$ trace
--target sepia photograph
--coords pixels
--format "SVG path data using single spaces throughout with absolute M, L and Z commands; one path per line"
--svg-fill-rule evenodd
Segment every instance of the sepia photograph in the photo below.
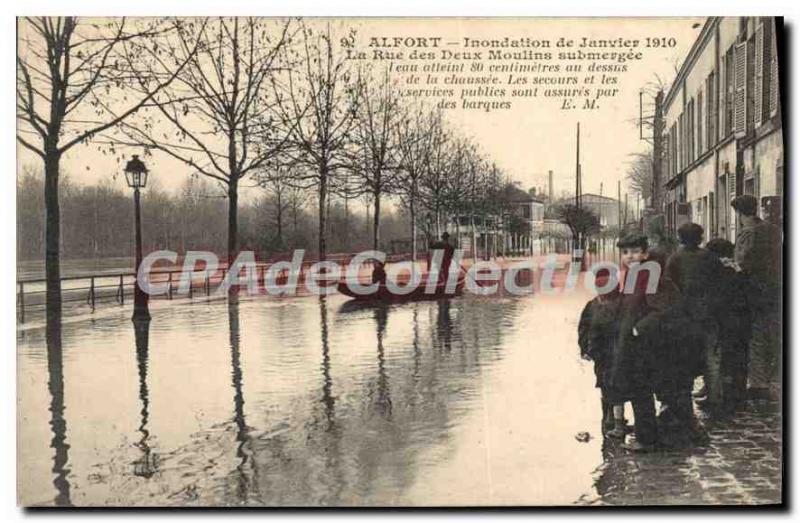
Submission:
M 151 508 L 716 507 L 785 507 L 784 184 L 785 27 L 781 16 L 623 17 L 397 17 L 230 16 L 213 16 L 16 16 L 16 502 L 19 507 Z

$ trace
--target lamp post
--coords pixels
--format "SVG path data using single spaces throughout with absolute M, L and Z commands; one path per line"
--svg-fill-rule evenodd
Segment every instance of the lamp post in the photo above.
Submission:
M 148 306 L 148 295 L 141 289 L 139 279 L 139 269 L 143 258 L 142 251 L 141 219 L 140 212 L 140 189 L 146 186 L 148 171 L 143 162 L 139 159 L 138 155 L 133 155 L 132 159 L 128 161 L 124 170 L 126 179 L 128 186 L 134 189 L 135 234 L 135 265 L 136 277 L 134 291 L 134 303 L 133 320 L 146 320 L 150 318 Z

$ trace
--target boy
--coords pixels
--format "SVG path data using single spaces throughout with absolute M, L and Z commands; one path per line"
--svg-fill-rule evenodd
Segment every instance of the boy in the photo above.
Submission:
M 617 314 L 620 294 L 617 286 L 611 292 L 599 294 L 587 303 L 582 312 L 578 328 L 578 339 L 582 358 L 589 361 L 593 361 L 596 378 L 596 387 L 600 389 L 602 412 L 602 433 L 606 434 L 614 431 L 615 427 L 613 405 L 606 384 L 606 375 L 618 336 L 617 321 Z M 600 269 L 595 275 L 595 288 L 604 288 L 607 284 L 611 273 L 606 269 Z M 620 409 L 618 409 L 619 416 L 623 431 L 625 423 Z
M 615 429 L 609 436 L 624 434 L 624 421 L 622 417 L 622 403 L 631 401 L 634 415 L 634 428 L 635 440 L 624 444 L 625 449 L 637 452 L 653 450 L 657 440 L 655 405 L 653 394 L 654 371 L 653 360 L 664 335 L 666 316 L 670 311 L 663 281 L 655 281 L 656 292 L 652 292 L 653 286 L 649 278 L 658 278 L 661 267 L 655 262 L 639 267 L 648 261 L 648 241 L 645 235 L 634 232 L 621 237 L 617 245 L 620 250 L 624 274 L 620 279 L 621 294 L 619 300 L 617 319 L 618 336 L 607 373 L 607 383 L 610 401 L 618 404 L 615 410 Z

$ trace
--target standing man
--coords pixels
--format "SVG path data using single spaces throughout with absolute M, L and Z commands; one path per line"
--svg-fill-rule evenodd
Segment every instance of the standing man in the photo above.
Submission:
M 748 395 L 757 398 L 769 397 L 770 387 L 780 376 L 781 340 L 782 236 L 779 228 L 762 220 L 757 214 L 758 200 L 752 195 L 741 195 L 731 200 L 731 205 L 740 218 L 741 229 L 737 236 L 734 255 L 736 263 L 740 266 L 747 279 L 751 295 L 751 308 L 753 317 L 752 334 L 749 347 L 748 380 Z
M 448 232 L 444 231 L 441 236 L 441 241 L 437 240 L 429 244 L 429 250 L 427 262 L 429 273 L 431 269 L 432 257 L 433 251 L 442 249 L 443 253 L 438 279 L 440 281 L 447 281 L 451 264 L 454 256 L 455 249 L 449 240 L 450 236 Z
M 666 276 L 676 285 L 680 292 L 680 302 L 687 321 L 682 343 L 685 355 L 678 370 L 680 392 L 691 408 L 691 392 L 695 376 L 702 374 L 709 404 L 721 404 L 721 378 L 720 361 L 716 353 L 717 323 L 712 313 L 712 299 L 720 294 L 719 284 L 722 266 L 718 258 L 700 246 L 703 240 L 704 230 L 698 223 L 687 223 L 680 226 L 677 231 L 680 244 L 679 249 L 670 256 L 666 265 Z M 687 416 L 688 427 L 698 429 L 691 410 L 680 414 Z M 693 435 L 698 436 L 698 430 L 694 430 Z

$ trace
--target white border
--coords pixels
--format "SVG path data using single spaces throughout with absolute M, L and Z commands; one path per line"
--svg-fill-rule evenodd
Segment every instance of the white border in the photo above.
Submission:
M 333 0 L 326 2 L 303 0 L 266 0 L 262 2 L 239 0 L 195 0 L 188 2 L 161 0 L 139 0 L 127 4 L 105 0 L 67 0 L 53 1 L 29 0 L 3 3 L 0 21 L 2 53 L 0 109 L 2 113 L 2 162 L 5 173 L 0 183 L 0 234 L 7 253 L 4 274 L 15 276 L 15 175 L 16 169 L 13 107 L 12 103 L 15 68 L 15 16 L 20 15 L 43 14 L 67 14 L 104 16 L 135 15 L 225 15 L 384 16 L 640 16 L 784 15 L 795 45 L 798 38 L 798 2 L 765 0 L 702 2 L 695 0 L 670 0 L 658 2 L 639 2 L 632 0 L 555 2 L 495 0 L 478 1 L 404 0 L 392 4 L 375 1 Z M 6 521 L 32 517 L 16 507 L 16 448 L 15 323 L 14 278 L 0 278 L 0 330 L 3 334 L 0 386 L 2 393 L 0 416 L 7 428 L 0 433 L 3 466 L 0 475 L 0 513 Z M 523 516 L 545 520 L 584 517 L 640 517 L 635 514 L 572 511 L 568 513 L 538 513 Z M 276 519 L 307 519 L 318 517 L 351 518 L 352 513 L 324 512 L 293 514 L 274 512 L 268 513 L 235 514 Z M 729 517 L 730 512 L 676 513 L 661 514 L 650 511 L 649 516 L 694 520 Z M 176 517 L 202 517 L 217 520 L 231 516 L 217 512 L 163 512 L 150 515 L 159 520 Z M 791 154 L 788 175 L 793 193 L 797 182 L 791 169 L 798 161 L 790 152 L 800 150 L 798 134 L 795 129 L 786 148 Z M 116 516 L 128 519 L 140 517 L 141 513 L 106 513 L 99 514 L 83 513 L 77 516 L 105 520 Z M 792 212 L 790 243 L 792 254 L 796 255 L 799 211 Z M 793 386 L 789 413 L 796 429 L 798 408 L 797 387 Z M 793 111 L 786 120 L 793 129 L 798 106 L 795 88 L 788 93 Z M 408 512 L 399 517 L 423 521 L 445 515 Z M 798 55 L 790 48 L 787 53 L 790 63 L 789 72 L 798 70 Z M 479 517 L 490 519 L 512 517 L 520 513 L 484 513 Z M 736 515 L 749 519 L 769 517 L 769 513 L 742 512 Z M 787 370 L 791 376 L 798 376 L 798 354 L 791 357 L 792 368 Z M 797 504 L 798 480 L 790 482 L 793 492 L 784 493 Z M 797 430 L 786 444 L 791 448 L 790 457 L 796 456 Z M 800 308 L 791 310 L 790 324 L 800 325 Z M 796 295 L 799 284 L 796 276 L 792 280 L 791 296 Z M 362 512 L 361 517 L 378 516 L 373 512 Z M 461 512 L 448 517 L 476 516 Z M 787 207 L 792 207 L 793 199 L 787 194 Z M 785 463 L 789 472 L 795 470 L 791 463 Z M 794 347 L 787 346 L 787 351 L 794 354 Z M 796 87 L 797 82 L 789 81 L 788 85 Z

